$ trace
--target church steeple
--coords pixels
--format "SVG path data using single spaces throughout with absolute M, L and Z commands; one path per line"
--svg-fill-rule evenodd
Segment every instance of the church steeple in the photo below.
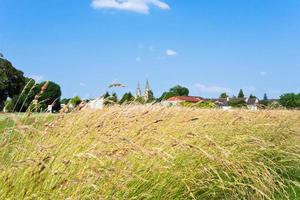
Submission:
M 151 90 L 150 85 L 148 79 L 146 81 L 145 93 L 146 93 Z
M 147 101 L 149 99 L 151 94 L 150 93 L 152 92 L 150 86 L 148 79 L 146 81 L 145 93 L 144 96 Z
M 141 97 L 142 95 L 142 90 L 141 92 L 139 81 L 138 83 L 136 93 L 136 97 Z

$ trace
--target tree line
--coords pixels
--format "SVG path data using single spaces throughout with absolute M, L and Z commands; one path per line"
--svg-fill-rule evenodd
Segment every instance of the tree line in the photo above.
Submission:
M 54 111 L 59 111 L 60 107 L 61 89 L 59 85 L 51 81 L 46 81 L 39 83 L 32 79 L 24 76 L 23 72 L 14 68 L 12 64 L 7 60 L 1 57 L 0 60 L 0 111 L 4 109 L 11 112 L 24 112 L 29 109 L 35 111 L 44 111 L 47 109 L 48 105 L 52 105 Z
M 28 110 L 37 111 L 45 111 L 50 104 L 52 107 L 53 111 L 59 111 L 61 107 L 61 104 L 67 104 L 71 103 L 74 107 L 78 106 L 83 100 L 78 96 L 70 99 L 61 99 L 61 95 L 62 95 L 60 86 L 56 83 L 52 81 L 46 81 L 39 83 L 32 79 L 24 76 L 23 72 L 13 67 L 12 63 L 0 56 L 0 111 L 5 108 L 8 111 L 24 112 Z M 136 97 L 130 92 L 125 93 L 119 100 L 116 93 L 109 94 L 107 91 L 103 96 L 106 105 L 115 104 L 121 104 L 138 103 L 143 104 L 147 103 L 160 102 L 176 96 L 189 96 L 189 89 L 180 85 L 176 85 L 165 92 L 158 98 L 155 98 L 153 92 L 149 91 L 147 98 L 141 97 Z M 289 109 L 300 109 L 300 94 L 288 93 L 280 96 L 278 103 L 282 106 Z M 229 105 L 235 107 L 243 107 L 246 105 L 244 92 L 241 88 L 236 98 L 236 96 L 231 97 L 229 101 Z M 265 94 L 262 100 L 258 101 L 260 105 L 268 106 L 272 103 Z M 222 93 L 218 98 L 228 98 L 227 93 Z M 251 94 L 249 98 L 256 98 L 256 96 Z

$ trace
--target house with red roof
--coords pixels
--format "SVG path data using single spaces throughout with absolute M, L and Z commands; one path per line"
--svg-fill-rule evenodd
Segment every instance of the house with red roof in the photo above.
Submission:
M 194 103 L 203 102 L 204 100 L 204 99 L 200 97 L 186 96 L 176 96 L 172 97 L 168 99 L 161 102 L 162 104 L 163 105 L 168 106 L 177 105 L 183 102 L 187 102 Z

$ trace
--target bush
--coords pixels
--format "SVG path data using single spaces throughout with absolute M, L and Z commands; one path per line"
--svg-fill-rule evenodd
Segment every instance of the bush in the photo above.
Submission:
M 46 81 L 48 82 L 43 82 L 37 85 L 35 89 L 37 95 L 38 93 L 39 97 L 38 100 L 40 107 L 40 109 L 44 111 L 45 110 L 47 109 L 48 105 L 53 105 L 53 111 L 59 111 L 61 107 L 60 104 L 61 90 L 59 85 L 51 81 Z
M 290 93 L 286 94 L 285 94 L 280 97 L 279 103 L 283 106 L 289 109 L 291 109 L 300 108 L 300 94 Z
M 160 98 L 159 97 L 158 101 L 166 100 L 172 97 L 177 96 L 187 96 L 189 95 L 189 91 L 188 88 L 177 85 L 177 86 L 172 87 L 168 92 L 164 92 Z
M 70 102 L 75 108 L 76 106 L 77 108 L 78 104 L 79 106 L 82 101 L 80 97 L 78 96 L 76 96 L 70 100 Z
M 13 112 L 14 108 L 14 105 L 12 99 L 10 99 L 5 102 L 4 112 L 10 113 Z
M 236 99 L 230 99 L 230 101 L 228 103 L 229 106 L 236 108 L 242 108 L 247 107 L 247 105 L 244 99 L 238 98 Z
M 33 79 L 26 79 L 26 84 L 22 91 L 19 95 L 14 96 L 11 103 L 13 104 L 13 111 L 18 112 L 26 112 L 32 103 L 33 100 L 35 96 L 38 92 L 36 87 L 38 87 Z
M 0 111 L 3 109 L 5 102 L 8 97 L 12 98 L 16 95 L 20 94 L 25 84 L 25 77 L 23 76 L 23 72 L 16 69 L 13 66 L 9 61 L 2 58 L 0 58 Z
M 119 102 L 119 104 L 127 104 L 133 101 L 134 101 L 134 97 L 131 92 L 127 92 L 129 93 L 125 93 L 122 98 Z
M 267 107 L 267 109 L 284 109 L 284 108 L 280 103 L 275 101 L 276 102 L 269 103 Z
M 205 101 L 196 103 L 187 102 L 183 102 L 179 104 L 184 107 L 199 108 L 203 109 L 216 108 L 216 106 L 213 102 L 209 101 Z

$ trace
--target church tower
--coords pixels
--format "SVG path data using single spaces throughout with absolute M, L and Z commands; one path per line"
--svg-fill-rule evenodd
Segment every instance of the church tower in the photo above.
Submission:
M 142 96 L 142 92 L 140 88 L 140 84 L 138 82 L 136 93 L 136 98 L 141 97 Z
M 147 78 L 146 84 L 144 97 L 147 101 L 148 100 L 151 98 L 152 98 L 153 94 L 151 90 L 150 85 L 148 80 Z

